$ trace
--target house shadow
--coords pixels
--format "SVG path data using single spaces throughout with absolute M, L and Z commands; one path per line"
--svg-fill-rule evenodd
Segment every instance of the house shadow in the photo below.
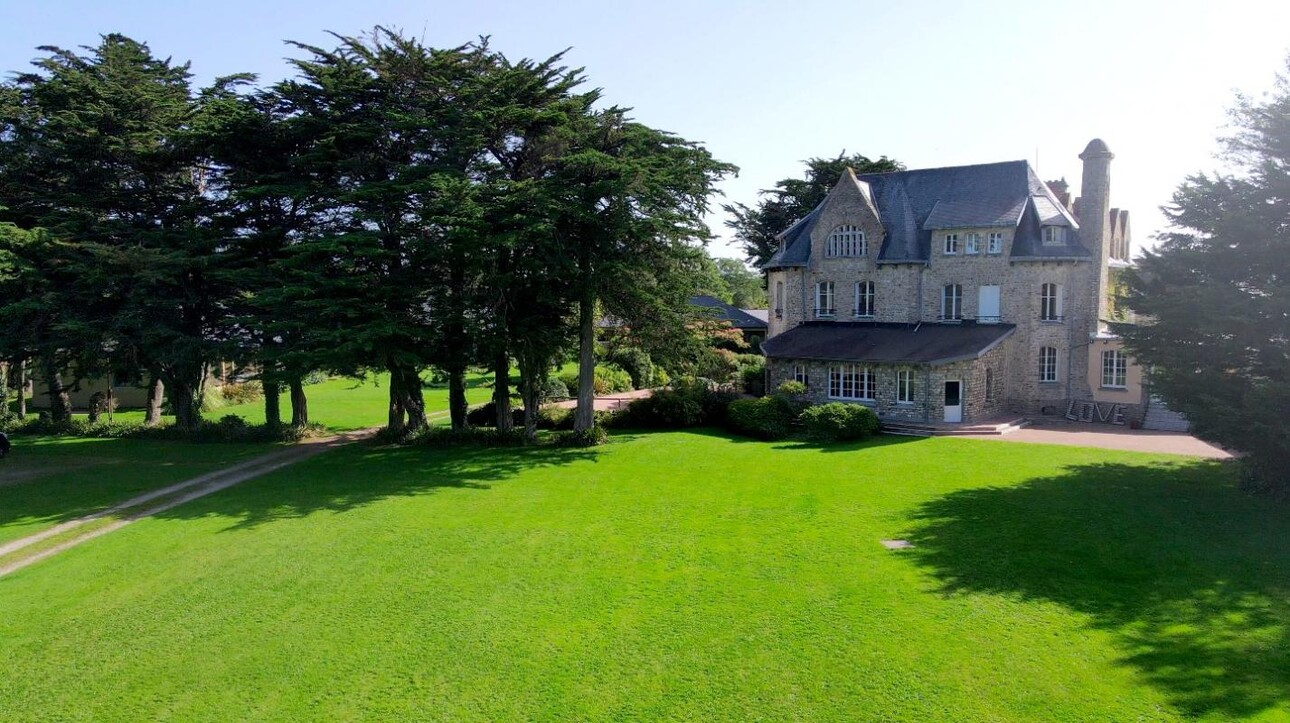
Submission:
M 982 593 L 1053 602 L 1088 616 L 1092 626 L 1111 633 L 1126 665 L 1188 715 L 1238 718 L 1290 703 L 1290 507 L 1245 495 L 1234 487 L 1231 466 L 1208 460 L 1143 466 L 1108 463 L 1067 467 L 1062 474 L 1028 481 L 1018 486 L 970 489 L 937 498 L 918 509 L 910 559 L 936 576 L 945 595 Z
M 253 480 L 237 486 L 232 493 L 217 493 L 157 514 L 162 519 L 192 519 L 216 517 L 231 520 L 225 531 L 251 529 L 274 521 L 301 518 L 320 512 L 342 513 L 387 499 L 430 494 L 444 488 L 487 490 L 528 470 L 595 460 L 596 450 L 581 448 L 532 447 L 510 448 L 455 447 L 449 448 L 399 447 L 363 443 L 322 455 L 286 468 L 270 477 L 268 482 Z

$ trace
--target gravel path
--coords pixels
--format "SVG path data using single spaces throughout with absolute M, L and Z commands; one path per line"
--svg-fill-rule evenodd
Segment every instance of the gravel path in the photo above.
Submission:
M 373 434 L 376 430 L 363 430 L 330 437 L 307 440 L 283 449 L 219 470 L 136 496 L 104 510 L 59 524 L 35 534 L 0 545 L 0 560 L 10 556 L 10 561 L 0 563 L 0 577 L 24 568 L 58 553 L 123 527 L 137 520 L 166 511 L 182 504 L 262 475 Z M 68 539 L 28 555 L 16 555 L 23 550 L 59 536 L 68 536 Z M 110 518 L 110 523 L 95 525 L 80 534 L 75 534 L 77 530 Z

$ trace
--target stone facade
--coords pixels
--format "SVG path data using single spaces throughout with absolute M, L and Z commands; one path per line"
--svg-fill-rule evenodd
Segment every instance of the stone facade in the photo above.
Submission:
M 939 323 L 999 323 L 1015 325 L 1015 332 L 1000 344 L 973 359 L 933 365 L 875 365 L 878 394 L 870 404 L 882 418 L 942 422 L 945 379 L 961 379 L 964 397 L 963 422 L 970 422 L 1004 414 L 1064 414 L 1074 401 L 1120 404 L 1128 422 L 1141 416 L 1142 395 L 1139 370 L 1130 362 L 1133 383 L 1122 389 L 1104 389 L 1098 382 L 1105 329 L 1109 259 L 1127 254 L 1127 212 L 1110 209 L 1109 165 L 1112 156 L 1101 141 L 1093 141 L 1084 152 L 1083 194 L 1078 205 L 1084 216 L 1076 222 L 1065 202 L 1044 188 L 1019 202 L 1035 205 L 1034 222 L 1027 226 L 1025 213 L 989 223 L 930 228 L 930 242 L 917 257 L 889 258 L 884 244 L 890 243 L 893 212 L 883 206 L 868 182 L 848 172 L 811 217 L 808 258 L 789 261 L 783 251 L 767 265 L 770 312 L 768 339 L 808 321 L 860 319 L 913 325 Z M 827 401 L 829 360 L 770 358 L 768 364 L 770 389 L 793 376 L 795 366 L 807 366 L 814 401 Z M 829 237 L 840 228 L 862 229 L 866 243 L 863 255 L 830 256 Z M 896 404 L 895 382 L 897 369 L 909 368 L 915 380 L 915 402 Z M 871 282 L 874 288 L 872 316 L 857 316 L 857 284 Z M 819 284 L 832 282 L 834 317 L 817 312 Z M 945 289 L 952 284 L 960 290 L 958 315 L 945 305 Z M 995 315 L 980 305 L 998 298 Z M 1050 233 L 1054 240 L 1065 239 L 1066 246 L 1049 248 Z M 1048 378 L 1041 378 L 1041 363 L 1046 360 Z M 1045 300 L 1045 285 L 1057 293 Z M 987 199 L 996 190 L 981 189 Z M 958 241 L 947 249 L 949 235 Z M 837 363 L 864 361 L 838 358 Z M 919 225 L 932 220 L 913 218 Z

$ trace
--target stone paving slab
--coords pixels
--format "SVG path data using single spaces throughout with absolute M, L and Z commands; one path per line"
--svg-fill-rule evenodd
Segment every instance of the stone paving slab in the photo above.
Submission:
M 1039 443 L 1182 455 L 1218 459 L 1228 459 L 1234 456 L 1230 452 L 1184 433 L 1138 430 L 1109 425 L 1072 423 L 1060 424 L 1037 421 L 1027 427 L 1001 436 L 983 436 L 978 438 L 1010 442 Z

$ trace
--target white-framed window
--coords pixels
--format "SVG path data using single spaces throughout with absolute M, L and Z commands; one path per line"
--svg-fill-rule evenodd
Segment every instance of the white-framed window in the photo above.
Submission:
M 801 364 L 796 364 L 793 369 L 793 380 L 802 384 L 805 386 L 809 386 L 809 377 L 807 367 Z
M 1039 382 L 1046 383 L 1056 382 L 1058 378 L 1057 365 L 1058 356 L 1056 347 L 1045 346 L 1040 348 L 1039 353 Z
M 875 285 L 873 281 L 860 281 L 855 284 L 855 302 L 854 315 L 859 318 L 872 318 L 874 315 Z
M 1127 384 L 1127 356 L 1119 350 L 1108 350 L 1102 352 L 1102 373 L 1101 386 L 1112 388 L 1125 388 Z
M 816 318 L 833 318 L 836 314 L 836 309 L 834 305 L 834 283 L 831 281 L 824 281 L 816 283 L 816 301 L 815 314 Z
M 775 314 L 776 318 L 782 318 L 784 307 L 784 285 L 783 281 L 776 281 L 775 302 Z
M 987 254 L 999 254 L 1002 252 L 1003 244 L 1003 233 L 999 232 L 990 232 L 987 237 Z
M 1065 241 L 1065 228 L 1060 226 L 1044 226 L 1042 229 L 1042 241 L 1044 245 L 1062 245 Z
M 981 235 L 978 233 L 968 233 L 965 237 L 965 246 L 964 248 L 965 254 L 975 255 L 980 253 L 980 247 Z
M 949 284 L 944 286 L 942 295 L 940 320 L 945 321 L 962 320 L 962 286 L 959 284 Z
M 896 371 L 897 404 L 913 404 L 914 401 L 912 379 L 912 370 L 905 369 Z
M 875 381 L 873 372 L 868 368 L 853 364 L 843 364 L 829 367 L 829 397 L 836 399 L 849 399 L 871 401 L 875 398 Z
M 845 224 L 837 227 L 831 232 L 826 245 L 826 257 L 846 257 L 867 255 L 867 242 L 863 230 L 854 225 Z
M 1041 285 L 1040 303 L 1040 320 L 1046 322 L 1059 322 L 1063 320 L 1062 311 L 1062 287 L 1054 283 L 1045 283 Z
M 959 238 L 958 234 L 954 233 L 952 234 L 947 234 L 944 238 L 943 250 L 945 255 L 957 255 L 959 248 Z

